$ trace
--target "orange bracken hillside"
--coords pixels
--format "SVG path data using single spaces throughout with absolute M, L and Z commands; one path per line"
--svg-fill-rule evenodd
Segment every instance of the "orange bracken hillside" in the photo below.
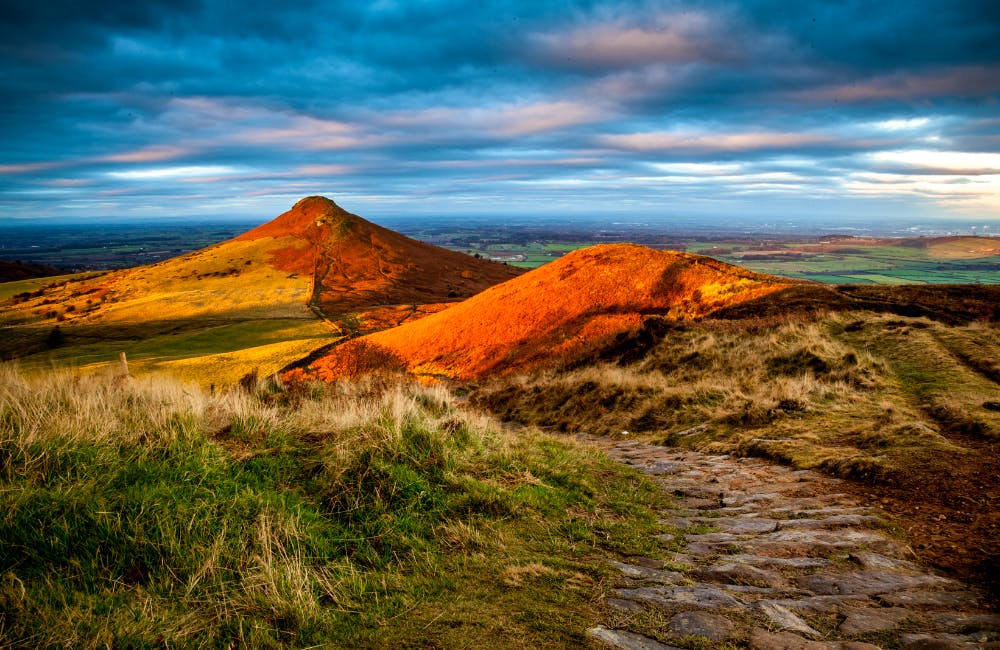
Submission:
M 204 319 L 229 320 L 288 318 L 313 319 L 317 315 L 350 321 L 352 328 L 372 330 L 421 317 L 494 284 L 513 278 L 522 271 L 416 241 L 350 214 L 325 197 L 307 197 L 274 220 L 228 241 L 152 265 L 104 274 L 96 278 L 50 287 L 15 305 L 20 321 L 65 321 L 65 325 Z
M 314 285 L 313 304 L 327 314 L 354 312 L 376 306 L 437 303 L 469 297 L 489 286 L 512 278 L 521 273 L 520 269 L 486 261 L 418 241 L 376 225 L 346 211 L 325 197 L 309 197 L 300 201 L 290 210 L 273 221 L 237 237 L 234 241 L 254 241 L 269 239 L 286 245 L 272 247 L 267 261 L 274 267 L 292 273 L 313 275 Z
M 330 380 L 379 367 L 396 367 L 416 374 L 461 379 L 481 378 L 487 374 L 524 370 L 555 360 L 569 358 L 640 327 L 645 317 L 655 315 L 677 319 L 701 318 L 714 310 L 750 300 L 789 286 L 795 282 L 760 274 L 704 257 L 683 253 L 659 251 L 636 245 L 616 244 L 582 249 L 513 280 L 490 288 L 462 303 L 412 323 L 359 338 L 336 347 L 303 370 L 291 371 Z

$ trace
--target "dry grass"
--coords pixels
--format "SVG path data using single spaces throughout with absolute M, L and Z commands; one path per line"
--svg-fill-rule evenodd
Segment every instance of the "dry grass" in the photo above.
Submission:
M 918 450 L 958 450 L 940 431 L 950 421 L 962 420 L 985 435 L 995 430 L 995 416 L 982 407 L 989 387 L 973 372 L 937 385 L 949 393 L 929 401 L 918 399 L 916 382 L 901 384 L 894 360 L 886 356 L 889 347 L 867 344 L 871 336 L 854 334 L 856 314 L 824 315 L 812 320 L 775 321 L 771 326 L 709 321 L 674 330 L 639 362 L 620 365 L 611 362 L 487 384 L 473 395 L 504 418 L 570 431 L 583 431 L 605 435 L 637 434 L 712 451 L 750 453 L 771 457 L 805 467 L 824 467 L 842 475 L 876 479 L 893 469 L 894 456 Z M 956 371 L 961 364 L 944 347 L 931 345 L 931 331 L 953 336 L 989 338 L 980 325 L 959 330 L 912 318 L 920 327 L 907 343 L 928 343 L 928 349 L 907 352 L 926 361 L 942 354 L 950 360 L 945 370 Z M 867 327 L 880 331 L 894 320 L 875 316 Z M 938 369 L 931 381 L 940 383 L 944 370 Z
M 600 547 L 614 540 L 616 552 L 648 553 L 658 527 L 652 505 L 661 499 L 654 486 L 592 453 L 528 431 L 514 437 L 483 416 L 462 407 L 442 386 L 426 387 L 378 376 L 351 383 L 282 385 L 271 379 L 216 395 L 163 376 L 133 378 L 111 374 L 26 373 L 0 365 L 0 638 L 13 647 L 300 647 L 325 644 L 336 647 L 375 647 L 405 643 L 492 646 L 513 634 L 527 647 L 577 647 L 587 623 L 595 618 L 593 592 L 607 568 Z M 505 567 L 538 567 L 548 571 L 510 574 Z

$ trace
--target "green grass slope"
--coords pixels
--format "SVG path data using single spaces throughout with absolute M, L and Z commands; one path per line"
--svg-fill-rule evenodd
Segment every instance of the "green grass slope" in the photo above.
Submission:
M 213 395 L 169 379 L 57 373 L 29 378 L 0 366 L 0 645 L 15 647 L 299 648 L 304 647 L 489 647 L 570 648 L 584 644 L 583 632 L 596 618 L 595 603 L 609 574 L 607 555 L 655 554 L 657 489 L 640 476 L 573 444 L 530 432 L 514 436 L 461 406 L 444 390 L 374 379 L 354 384 L 281 386 L 268 384 Z

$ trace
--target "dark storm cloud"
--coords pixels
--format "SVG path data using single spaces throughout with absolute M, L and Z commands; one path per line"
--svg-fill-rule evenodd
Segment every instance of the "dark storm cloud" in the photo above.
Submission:
M 481 8 L 462 2 L 293 3 L 263 10 L 244 3 L 180 0 L 105 5 L 5 3 L 0 23 L 0 148 L 0 218 L 39 215 L 209 214 L 220 209 L 272 214 L 298 195 L 318 192 L 341 196 L 360 212 L 460 212 L 500 201 L 528 210 L 599 210 L 630 205 L 652 213 L 699 205 L 707 194 L 722 200 L 719 216 L 764 199 L 782 210 L 820 198 L 842 205 L 861 200 L 875 212 L 880 195 L 900 206 L 1000 216 L 1000 178 L 992 174 L 1000 148 L 1000 22 L 988 2 L 621 2 L 500 2 Z M 935 183 L 967 186 L 934 194 Z

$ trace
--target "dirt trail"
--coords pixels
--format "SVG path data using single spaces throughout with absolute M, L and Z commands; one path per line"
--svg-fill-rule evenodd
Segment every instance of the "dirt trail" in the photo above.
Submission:
M 675 506 L 663 513 L 664 523 L 677 532 L 660 536 L 659 542 L 674 552 L 671 562 L 632 557 L 616 564 L 622 577 L 615 597 L 606 599 L 610 614 L 604 624 L 587 631 L 591 638 L 617 648 L 652 650 L 675 647 L 663 642 L 673 642 L 689 647 L 747 647 L 757 650 L 862 650 L 874 648 L 935 649 L 1000 648 L 1000 616 L 986 611 L 982 594 L 957 581 L 936 574 L 922 565 L 905 543 L 891 533 L 878 513 L 842 491 L 843 482 L 812 471 L 798 471 L 757 459 L 718 456 L 630 441 L 593 439 L 613 457 L 650 475 L 674 498 Z

